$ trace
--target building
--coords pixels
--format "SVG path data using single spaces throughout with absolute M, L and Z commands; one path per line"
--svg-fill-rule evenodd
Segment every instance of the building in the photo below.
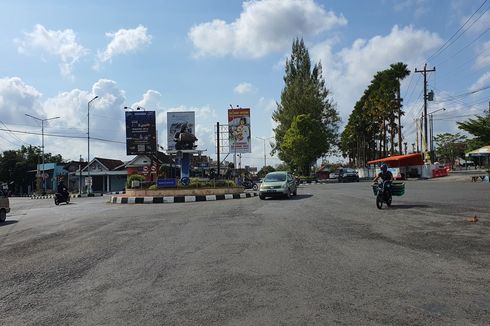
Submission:
M 92 192 L 100 192 L 104 193 L 124 190 L 127 178 L 128 172 L 123 161 L 119 160 L 96 157 L 88 163 L 86 166 L 82 168 L 81 174 L 82 182 L 82 192 L 86 193 L 89 183 L 88 175 L 90 170 L 90 176 L 92 180 Z M 80 175 L 79 171 L 75 172 Z
M 127 169 L 127 175 L 137 174 L 144 175 L 147 181 L 156 181 L 159 175 L 163 173 L 167 175 L 166 177 L 171 177 L 171 171 L 176 169 L 176 165 L 174 161 L 167 155 L 162 152 L 158 152 L 152 156 L 151 154 L 145 155 L 138 155 L 130 161 L 125 164 L 125 166 Z

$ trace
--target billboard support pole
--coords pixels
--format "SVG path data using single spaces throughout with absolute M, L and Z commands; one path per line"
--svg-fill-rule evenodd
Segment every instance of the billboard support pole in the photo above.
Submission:
M 216 125 L 217 127 L 217 175 L 219 179 L 220 173 L 220 126 L 218 121 Z

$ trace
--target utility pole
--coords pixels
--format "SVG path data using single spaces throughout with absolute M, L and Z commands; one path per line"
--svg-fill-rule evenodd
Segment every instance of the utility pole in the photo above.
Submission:
M 427 143 L 428 135 L 428 129 L 427 108 L 427 103 L 428 99 L 427 90 L 427 73 L 430 72 L 434 72 L 436 71 L 435 67 L 432 69 L 427 70 L 427 63 L 426 63 L 423 70 L 418 70 L 416 67 L 415 72 L 418 73 L 422 73 L 424 77 L 424 115 L 423 113 L 424 119 L 424 132 L 425 138 L 423 138 L 423 149 L 425 158 L 425 161 L 429 161 L 430 163 L 430 158 L 428 152 L 428 147 Z

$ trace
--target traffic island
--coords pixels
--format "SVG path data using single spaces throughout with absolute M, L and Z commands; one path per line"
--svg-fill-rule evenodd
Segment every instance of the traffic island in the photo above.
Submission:
M 198 202 L 224 200 L 249 198 L 258 196 L 257 192 L 251 192 L 249 193 L 228 193 L 224 194 L 204 195 L 197 195 L 175 196 L 153 196 L 137 197 L 124 195 L 112 196 L 111 197 L 110 203 L 115 204 L 153 204 L 176 203 Z

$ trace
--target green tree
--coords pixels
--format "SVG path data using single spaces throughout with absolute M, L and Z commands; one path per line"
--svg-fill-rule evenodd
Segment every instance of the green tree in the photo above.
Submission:
M 437 134 L 434 139 L 436 144 L 436 153 L 439 159 L 449 163 L 454 167 L 455 160 L 459 157 L 464 157 L 465 152 L 466 148 L 466 136 L 462 135 L 458 133 L 454 134 L 449 133 Z
M 296 162 L 300 161 L 299 153 L 285 152 L 282 143 L 296 116 L 307 114 L 313 119 L 319 122 L 318 126 L 322 131 L 320 132 L 326 136 L 327 142 L 327 146 L 322 146 L 323 152 L 317 151 L 318 155 L 316 158 L 323 156 L 337 143 L 338 135 L 338 130 L 340 119 L 334 105 L 329 97 L 329 92 L 325 85 L 321 62 L 312 66 L 308 50 L 306 48 L 302 39 L 297 39 L 293 42 L 291 57 L 286 60 L 284 81 L 285 85 L 281 94 L 281 100 L 273 114 L 272 118 L 278 124 L 274 130 L 275 134 L 275 143 L 272 152 L 278 152 L 278 157 L 292 168 Z M 309 146 L 316 143 L 316 136 L 312 134 L 312 137 L 304 140 Z M 302 167 L 303 172 L 309 170 Z M 313 158 L 309 163 L 314 162 Z
M 265 175 L 271 172 L 274 172 L 275 170 L 275 168 L 269 165 L 270 166 L 265 166 L 260 169 L 257 174 L 258 177 L 261 178 L 265 177 Z
M 275 168 L 276 171 L 290 171 L 292 170 L 288 164 L 284 163 L 280 163 L 276 165 Z
M 400 154 L 400 143 L 397 151 L 396 144 L 396 136 L 400 129 L 400 122 L 403 112 L 401 109 L 400 86 L 400 81 L 409 74 L 406 64 L 400 62 L 390 65 L 390 68 L 376 73 L 362 96 L 356 103 L 345 128 L 341 136 L 340 147 L 344 157 L 348 157 L 351 165 L 363 166 L 368 160 L 386 156 L 389 152 L 392 155 L 399 151 Z
M 28 185 L 33 186 L 35 177 L 35 173 L 31 172 L 37 170 L 37 164 L 42 163 L 42 152 L 40 148 L 35 146 L 21 146 L 20 150 L 12 150 L 4 151 L 0 156 L 0 181 L 8 182 L 12 191 L 20 194 L 27 193 Z M 50 153 L 45 153 L 44 158 L 46 163 L 61 163 L 62 159 L 61 155 L 53 155 Z
M 295 117 L 290 128 L 287 131 L 281 145 L 281 153 L 291 167 L 307 177 L 310 173 L 311 163 L 323 155 L 323 153 L 328 152 L 330 144 L 328 135 L 324 128 L 322 128 L 322 123 L 308 115 L 304 114 Z M 314 138 L 314 142 L 310 141 Z
M 466 131 L 474 136 L 477 141 L 483 146 L 490 144 L 490 110 L 484 112 L 482 116 L 478 115 L 474 118 L 469 119 L 466 121 L 457 123 L 459 129 Z

